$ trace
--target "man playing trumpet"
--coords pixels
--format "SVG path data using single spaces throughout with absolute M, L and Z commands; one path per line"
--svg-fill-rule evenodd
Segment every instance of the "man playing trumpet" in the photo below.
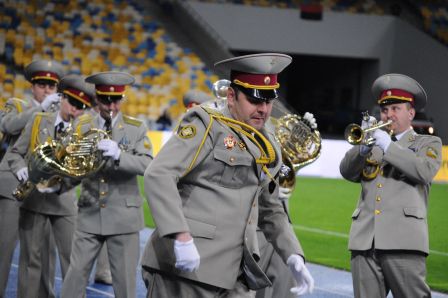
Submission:
M 347 152 L 340 165 L 340 172 L 345 179 L 362 185 L 361 197 L 353 214 L 349 242 L 351 253 L 351 267 L 355 297 L 386 297 L 390 290 L 394 297 L 431 297 L 430 290 L 425 280 L 426 272 L 426 257 L 429 252 L 427 217 L 428 195 L 431 183 L 441 164 L 441 156 L 442 144 L 440 138 L 428 135 L 419 135 L 412 129 L 411 124 L 416 112 L 424 108 L 427 98 L 426 93 L 420 84 L 410 77 L 400 74 L 387 74 L 377 78 L 372 87 L 372 92 L 381 109 L 381 118 L 383 122 L 392 121 L 388 129 L 393 131 L 393 137 L 380 128 L 373 131 L 372 136 L 375 140 L 371 146 L 363 145 L 355 146 Z M 362 128 L 368 128 L 375 119 L 371 117 L 363 121 Z

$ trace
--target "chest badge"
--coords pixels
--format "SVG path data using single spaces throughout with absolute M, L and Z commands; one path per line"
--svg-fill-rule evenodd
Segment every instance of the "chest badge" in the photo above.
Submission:
M 224 144 L 226 148 L 227 149 L 231 150 L 237 143 L 237 142 L 233 135 L 230 135 L 224 138 Z
M 239 148 L 243 151 L 247 150 L 246 144 L 242 141 L 238 142 L 238 144 Z
M 125 136 L 120 140 L 120 142 L 118 144 L 120 149 L 124 151 L 127 151 L 130 143 L 129 139 Z

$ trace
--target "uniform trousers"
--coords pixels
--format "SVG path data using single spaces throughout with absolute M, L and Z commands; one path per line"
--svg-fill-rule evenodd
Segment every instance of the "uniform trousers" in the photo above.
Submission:
M 426 257 L 422 252 L 404 251 L 384 251 L 371 249 L 367 251 L 352 251 L 351 262 L 351 267 L 355 297 L 370 298 L 386 297 L 390 290 L 395 298 L 416 298 L 431 297 L 431 293 L 429 288 L 425 281 L 426 271 Z
M 261 255 L 261 259 L 259 262 L 260 267 L 264 270 L 267 276 L 272 282 L 272 286 L 261 289 L 256 291 L 256 298 L 276 298 L 297 297 L 292 293 L 290 291 L 291 288 L 296 287 L 296 283 L 293 276 L 291 271 L 281 258 L 275 251 L 273 247 L 270 243 L 266 243 L 260 250 Z
M 98 235 L 76 230 L 74 234 L 70 266 L 63 284 L 61 292 L 61 297 L 66 298 L 72 297 L 76 298 L 83 297 L 94 263 L 104 243 L 107 243 L 107 251 L 109 259 L 115 297 L 119 298 L 132 297 L 136 297 L 136 282 L 137 266 L 139 258 L 139 232 L 125 234 L 107 235 Z
M 48 233 L 49 225 L 54 236 L 54 242 L 58 248 L 62 276 L 64 277 L 69 265 L 71 250 L 71 244 L 76 222 L 76 216 L 63 216 L 43 214 L 23 209 L 20 209 L 19 224 L 20 251 L 18 285 L 18 297 L 36 297 L 36 289 L 39 289 L 39 297 L 54 297 L 53 289 L 51 287 L 51 293 L 41 293 L 46 290 L 39 287 L 40 280 L 44 275 L 42 268 L 48 268 L 50 260 L 41 257 L 47 248 L 45 244 L 45 235 Z M 48 281 L 48 288 L 54 284 L 54 270 Z M 54 246 L 48 249 L 53 252 L 50 258 L 54 261 L 55 255 Z
M 246 285 L 239 279 L 237 281 L 234 289 L 230 290 L 191 280 L 183 278 L 163 272 L 157 272 L 147 268 L 142 268 L 142 277 L 147 288 L 147 298 L 169 298 L 173 297 L 184 298 L 194 298 L 198 297 L 205 298 L 255 298 L 255 292 L 248 289 Z
M 107 246 L 104 242 L 102 249 L 101 249 L 97 259 L 95 273 L 95 279 L 98 275 L 98 277 L 103 277 L 109 274 L 110 270 L 109 259 L 107 252 Z

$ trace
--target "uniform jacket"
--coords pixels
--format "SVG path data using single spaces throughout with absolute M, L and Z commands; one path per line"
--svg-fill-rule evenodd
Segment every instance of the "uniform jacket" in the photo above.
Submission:
M 375 146 L 368 157 L 364 157 L 359 154 L 359 146 L 355 146 L 347 152 L 340 165 L 340 172 L 344 178 L 353 182 L 361 183 L 362 190 L 357 207 L 353 213 L 349 244 L 349 250 L 367 250 L 371 248 L 374 241 L 374 249 L 393 250 L 411 250 L 429 253 L 427 217 L 428 200 L 431 181 L 436 174 L 441 164 L 441 156 L 442 144 L 440 138 L 433 136 L 417 134 L 411 129 L 398 141 L 391 143 L 384 155 L 380 148 Z M 363 177 L 363 169 L 365 173 L 368 178 Z
M 195 107 L 188 111 L 179 126 L 178 133 L 173 135 L 165 145 L 145 172 L 145 191 L 156 225 L 156 229 L 147 244 L 142 261 L 144 267 L 167 272 L 223 288 L 232 289 L 239 274 L 243 253 L 249 267 L 257 265 L 249 263 L 259 261 L 259 247 L 256 230 L 257 223 L 285 261 L 293 253 L 302 254 L 302 250 L 278 198 L 278 187 L 268 176 L 262 173 L 261 166 L 254 162 L 260 155 L 260 149 L 243 134 L 220 122 L 215 120 L 207 131 L 211 118 L 208 112 L 201 107 Z M 188 231 L 192 234 L 201 259 L 199 268 L 196 272 L 190 273 L 176 269 L 173 249 L 174 241 L 173 234 Z M 276 160 L 269 168 L 270 175 L 275 178 L 281 165 L 280 148 L 276 145 L 271 131 L 262 130 L 263 135 L 274 145 Z M 224 116 L 231 118 L 230 113 L 226 107 L 221 111 Z M 251 267 L 252 273 L 256 275 L 260 273 Z
M 12 148 L 9 154 L 5 158 L 14 174 L 20 169 L 27 166 L 27 157 L 34 148 L 33 141 L 36 146 L 45 142 L 50 138 L 54 140 L 55 134 L 55 122 L 58 111 L 51 113 L 35 113 L 26 125 L 24 130 Z M 20 207 L 34 212 L 51 215 L 62 215 L 60 216 L 76 215 L 76 196 L 75 189 L 72 188 L 61 193 L 41 193 L 35 189 L 23 202 Z M 32 140 L 32 130 L 37 131 L 35 140 Z M 37 123 L 38 127 L 34 127 Z
M 42 111 L 41 107 L 37 105 L 33 107 L 31 103 L 17 98 L 10 98 L 5 104 L 4 115 L 0 122 L 0 130 L 4 135 L 4 137 L 8 136 L 9 140 L 9 147 L 8 147 L 5 155 L 0 164 L 0 178 L 2 182 L 0 185 L 0 196 L 8 199 L 15 200 L 11 193 L 16 189 L 19 182 L 17 178 L 8 165 L 6 157 L 27 123 L 34 113 Z
M 111 139 L 117 141 L 121 149 L 119 163 L 109 160 L 103 168 L 91 177 L 83 179 L 81 183 L 81 195 L 79 199 L 78 223 L 77 229 L 89 233 L 101 235 L 108 235 L 130 233 L 141 230 L 144 226 L 142 206 L 142 200 L 139 190 L 137 176 L 142 175 L 152 159 L 152 146 L 146 134 L 147 130 L 146 125 L 138 120 L 119 113 L 112 129 L 112 135 Z M 91 128 L 99 128 L 99 114 L 80 126 L 84 133 Z M 83 117 L 79 120 L 83 122 Z

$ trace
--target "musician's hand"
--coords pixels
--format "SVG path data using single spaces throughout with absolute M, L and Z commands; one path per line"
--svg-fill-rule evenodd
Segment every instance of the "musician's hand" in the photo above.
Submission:
M 41 106 L 43 110 L 44 111 L 46 112 L 50 108 L 52 104 L 58 103 L 61 99 L 61 97 L 59 93 L 53 93 L 55 94 L 51 94 L 45 97 L 46 98 L 42 101 Z
M 291 288 L 290 291 L 297 297 L 308 293 L 312 293 L 314 286 L 314 280 L 304 263 L 303 259 L 300 255 L 292 254 L 287 260 L 287 264 L 289 267 L 298 286 Z
M 283 187 L 280 186 L 279 189 L 279 199 L 282 200 L 288 200 L 290 197 L 292 193 L 292 189 Z
M 193 239 L 184 242 L 177 240 L 174 241 L 174 251 L 176 259 L 175 267 L 183 271 L 192 272 L 198 269 L 200 264 L 200 256 L 196 247 L 194 243 Z
M 363 130 L 368 128 L 372 126 L 372 125 L 376 123 L 376 118 L 372 116 L 369 116 L 369 118 L 366 122 L 366 120 L 362 120 L 361 127 Z
M 316 120 L 313 114 L 308 112 L 306 112 L 303 116 L 302 118 L 304 121 L 312 130 L 317 129 L 317 125 Z
M 384 152 L 386 152 L 391 142 L 391 138 L 389 134 L 383 130 L 381 129 L 377 129 L 373 132 L 373 136 L 375 139 L 375 144 L 380 147 L 383 151 Z
M 370 115 L 368 120 L 362 120 L 361 125 L 361 129 L 364 130 L 370 127 L 376 123 L 376 118 Z M 368 155 L 371 151 L 373 147 L 374 142 L 373 141 L 370 145 L 366 145 L 362 144 L 360 147 L 360 153 L 363 157 L 364 156 Z M 365 137 L 365 139 L 367 139 L 371 138 L 371 133 L 367 133 Z
M 120 157 L 121 151 L 119 147 L 117 142 L 109 139 L 104 139 L 99 141 L 98 145 L 98 149 L 104 151 L 102 156 L 107 156 L 111 157 L 115 160 L 118 160 Z
M 28 168 L 26 167 L 22 167 L 24 168 L 19 169 L 16 174 L 17 177 L 19 181 L 23 182 L 27 181 L 29 177 L 28 172 Z

